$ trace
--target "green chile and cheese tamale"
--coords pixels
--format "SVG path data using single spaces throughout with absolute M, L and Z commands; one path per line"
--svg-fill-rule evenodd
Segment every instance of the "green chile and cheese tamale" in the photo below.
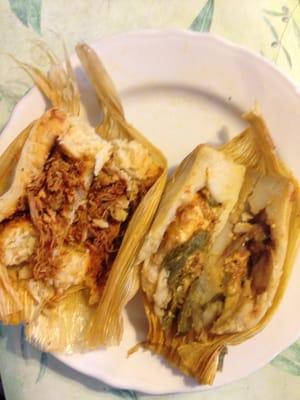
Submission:
M 148 339 L 144 345 L 154 352 L 162 355 L 184 372 L 194 377 L 201 383 L 211 384 L 222 361 L 228 345 L 242 342 L 262 329 L 274 311 L 282 295 L 298 242 L 299 234 L 299 185 L 274 152 L 273 146 L 263 121 L 257 113 L 253 112 L 244 116 L 250 123 L 250 128 L 221 148 L 201 144 L 181 163 L 167 185 L 155 218 L 137 260 L 141 265 L 141 280 L 149 326 Z

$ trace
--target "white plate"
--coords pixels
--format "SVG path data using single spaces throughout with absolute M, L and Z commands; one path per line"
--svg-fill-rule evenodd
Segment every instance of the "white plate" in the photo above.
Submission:
M 240 116 L 258 101 L 281 155 L 299 178 L 300 174 L 299 150 L 300 146 L 300 90 L 270 63 L 260 57 L 210 34 L 199 34 L 182 30 L 136 32 L 102 39 L 93 46 L 103 60 L 113 78 L 120 93 L 128 119 L 168 155 L 170 166 L 174 166 L 199 142 L 219 143 L 240 132 L 244 126 Z M 141 351 L 127 358 L 127 352 L 137 341 L 145 338 L 147 326 L 140 300 L 138 296 L 129 306 L 125 314 L 125 334 L 120 347 L 70 356 L 55 355 L 64 363 L 81 372 L 104 381 L 114 386 L 156 394 L 205 390 L 206 386 L 198 386 L 164 363 L 160 358 Z M 263 332 L 241 345 L 230 348 L 225 360 L 223 372 L 218 374 L 213 387 L 228 383 L 245 376 L 263 366 L 300 336 L 299 298 L 300 265 L 298 257 L 288 288 L 278 312 Z M 4 149 L 12 138 L 34 118 L 38 117 L 46 106 L 37 89 L 33 89 L 19 103 L 0 139 L 0 152 Z M 83 75 L 76 56 L 73 61 L 90 108 L 89 116 L 93 122 L 98 119 L 99 111 L 95 97 Z

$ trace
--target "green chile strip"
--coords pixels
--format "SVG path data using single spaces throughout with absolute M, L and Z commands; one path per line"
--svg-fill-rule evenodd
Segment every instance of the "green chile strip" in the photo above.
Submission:
M 210 195 L 207 197 L 207 201 L 210 206 L 214 208 L 216 207 L 220 207 L 221 205 L 221 203 L 214 199 L 212 195 Z
M 166 255 L 163 261 L 163 268 L 169 271 L 168 284 L 169 287 L 173 293 L 176 293 L 176 290 L 180 283 L 182 278 L 183 273 L 183 269 L 187 261 L 188 257 L 197 251 L 201 250 L 207 245 L 209 238 L 209 232 L 202 230 L 198 230 L 192 237 L 191 239 L 184 243 L 178 246 Z M 166 311 L 166 316 L 165 316 L 163 325 L 167 328 L 172 321 L 175 315 L 171 312 Z

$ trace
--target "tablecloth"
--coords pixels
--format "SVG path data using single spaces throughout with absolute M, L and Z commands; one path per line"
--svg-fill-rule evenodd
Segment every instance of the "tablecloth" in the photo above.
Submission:
M 227 38 L 257 52 L 271 60 L 288 75 L 299 82 L 300 78 L 300 0 L 84 0 L 0 0 L 0 127 L 4 126 L 15 104 L 31 86 L 31 82 L 6 54 L 10 53 L 25 61 L 38 64 L 41 60 L 34 49 L 32 40 L 45 40 L 52 48 L 57 46 L 57 34 L 62 35 L 69 49 L 73 48 L 76 42 L 83 40 L 92 43 L 105 35 L 143 28 L 187 28 L 197 31 L 209 31 Z M 25 341 L 23 328 L 0 327 L 0 369 L 7 400 L 58 399 L 70 400 L 117 399 L 148 399 L 152 397 L 130 391 L 114 389 L 100 382 L 76 372 L 63 365 L 52 356 L 34 349 Z M 218 389 L 207 392 L 170 396 L 177 399 L 226 400 L 253 400 L 257 399 L 272 400 L 300 400 L 300 340 L 278 356 L 268 365 L 244 379 Z M 158 396 L 159 400 L 168 396 Z

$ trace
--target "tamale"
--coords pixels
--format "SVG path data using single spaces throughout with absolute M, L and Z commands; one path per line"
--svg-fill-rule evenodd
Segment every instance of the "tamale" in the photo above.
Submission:
M 207 145 L 198 146 L 180 165 L 167 185 L 155 218 L 139 255 L 137 263 L 141 263 L 141 279 L 149 325 L 148 338 L 144 346 L 154 352 L 163 355 L 166 359 L 202 384 L 211 384 L 222 361 L 228 345 L 240 343 L 259 332 L 265 325 L 276 309 L 283 294 L 299 241 L 300 219 L 299 213 L 300 207 L 299 184 L 276 154 L 270 135 L 262 118 L 256 110 L 243 116 L 251 126 L 225 145 L 217 148 Z
M 0 216 L 0 290 L 1 294 L 0 319 L 6 323 L 26 323 L 26 338 L 46 351 L 79 351 L 94 348 L 106 343 L 102 325 L 95 323 L 104 310 L 100 305 L 103 299 L 112 295 L 108 289 L 112 275 L 116 276 L 120 298 L 114 317 L 121 328 L 121 311 L 137 289 L 138 277 L 134 269 L 133 260 L 158 204 L 166 180 L 166 161 L 162 154 L 139 135 L 121 134 L 115 135 L 113 127 L 100 128 L 105 132 L 101 138 L 89 124 L 84 115 L 76 80 L 67 55 L 65 70 L 52 53 L 45 50 L 51 64 L 50 70 L 47 76 L 37 68 L 19 62 L 20 66 L 26 70 L 43 93 L 51 102 L 53 107 L 36 121 L 16 139 L 0 159 L 0 163 L 7 166 L 7 174 L 3 174 L 0 183 L 5 191 L 0 198 L 1 211 Z M 115 115 L 106 107 L 106 119 L 120 118 L 125 129 L 129 126 L 123 115 Z M 11 155 L 19 158 L 14 170 L 8 161 Z M 107 86 L 106 99 L 117 95 Z M 115 340 L 120 340 L 121 331 Z M 107 313 L 104 318 L 112 318 Z M 106 80 L 106 76 L 98 77 Z

